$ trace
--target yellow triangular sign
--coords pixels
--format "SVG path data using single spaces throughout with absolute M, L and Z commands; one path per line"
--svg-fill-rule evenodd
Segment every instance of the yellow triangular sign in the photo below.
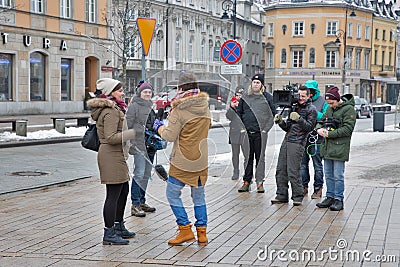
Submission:
M 137 20 L 137 24 L 139 31 L 143 48 L 143 53 L 147 56 L 149 51 L 153 36 L 156 23 L 156 19 L 152 18 L 138 18 Z

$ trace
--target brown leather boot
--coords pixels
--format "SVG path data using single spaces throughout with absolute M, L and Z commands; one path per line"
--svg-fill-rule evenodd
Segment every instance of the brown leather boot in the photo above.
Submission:
M 193 242 L 195 241 L 195 237 L 194 234 L 191 229 L 192 224 L 187 224 L 189 225 L 183 226 L 178 225 L 178 229 L 179 231 L 178 235 L 174 238 L 168 241 L 168 244 L 171 245 L 180 245 L 185 242 Z
M 203 246 L 208 244 L 208 239 L 206 235 L 206 227 L 196 227 L 198 243 L 199 245 L 203 245 Z

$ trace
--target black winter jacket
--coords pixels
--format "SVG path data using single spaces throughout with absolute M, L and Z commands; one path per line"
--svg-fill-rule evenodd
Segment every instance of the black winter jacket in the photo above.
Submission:
M 286 142 L 295 143 L 305 145 L 307 140 L 308 135 L 314 128 L 316 124 L 317 112 L 316 108 L 312 104 L 311 99 L 308 99 L 303 105 L 299 105 L 295 106 L 293 111 L 299 113 L 300 119 L 296 122 L 288 118 L 286 121 L 282 121 L 279 125 L 286 133 L 285 138 Z

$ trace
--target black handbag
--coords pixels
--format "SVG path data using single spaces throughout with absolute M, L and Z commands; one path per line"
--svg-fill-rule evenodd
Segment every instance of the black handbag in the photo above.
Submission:
M 98 135 L 97 130 L 96 124 L 88 124 L 88 128 L 84 135 L 82 139 L 81 144 L 84 148 L 97 152 L 99 150 L 100 142 Z
M 147 149 L 156 150 L 161 150 L 166 148 L 167 146 L 167 141 L 162 138 L 157 134 L 154 132 L 150 130 L 146 130 L 145 133 L 145 142 Z

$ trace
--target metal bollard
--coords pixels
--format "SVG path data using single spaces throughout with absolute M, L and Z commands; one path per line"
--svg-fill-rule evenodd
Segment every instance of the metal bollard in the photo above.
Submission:
M 25 120 L 19 120 L 17 121 L 16 122 L 16 135 L 21 136 L 25 136 L 26 138 L 27 134 L 27 121 Z
M 55 127 L 56 131 L 60 133 L 65 134 L 65 119 L 55 119 Z

